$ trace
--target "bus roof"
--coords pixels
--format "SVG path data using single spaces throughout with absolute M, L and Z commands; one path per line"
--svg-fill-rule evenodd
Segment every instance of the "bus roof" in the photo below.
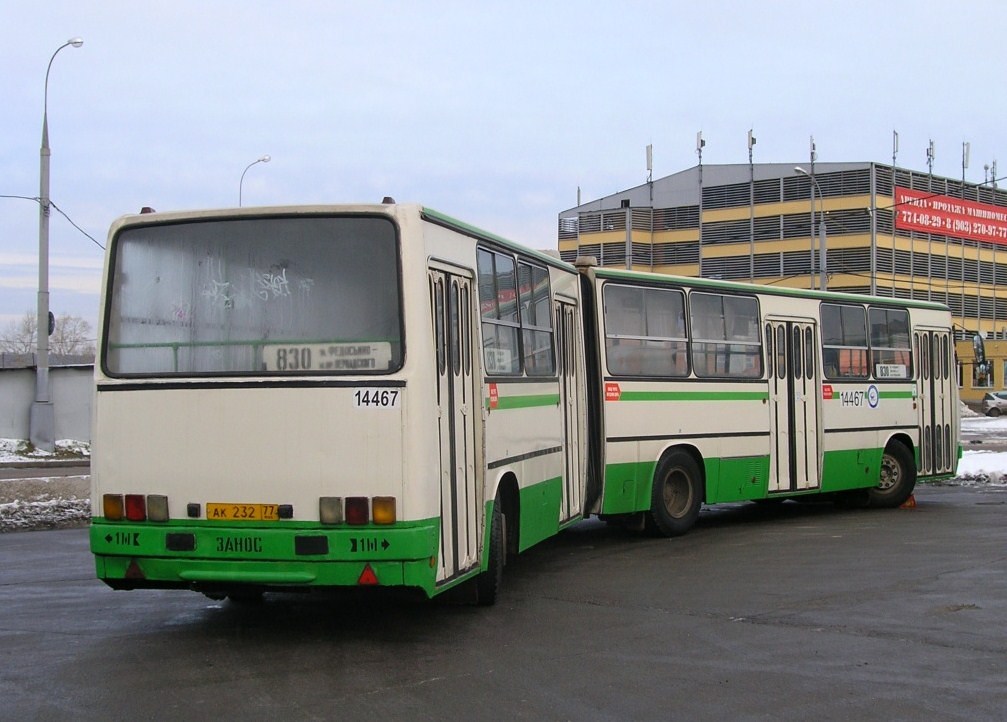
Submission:
M 530 248 L 454 218 L 448 215 L 427 207 L 422 207 L 422 214 L 425 220 L 447 227 L 477 239 L 490 241 L 506 247 L 511 250 L 522 252 L 527 255 L 531 255 L 545 263 L 572 273 L 577 271 L 574 266 L 543 251 Z
M 859 303 L 871 303 L 893 305 L 943 311 L 949 310 L 946 305 L 935 302 L 839 292 L 800 289 L 732 281 L 625 270 L 609 267 L 591 267 L 590 271 L 597 277 L 631 281 L 639 281 L 696 287 L 738 291 L 751 293 L 828 301 L 844 300 Z
M 370 204 L 340 204 L 272 206 L 187 210 L 161 212 L 149 211 L 144 213 L 124 215 L 113 222 L 110 236 L 125 226 L 148 224 L 174 223 L 222 218 L 251 218 L 281 215 L 314 215 L 348 213 L 356 214 L 367 213 L 394 215 L 396 209 L 406 213 L 415 212 L 425 220 L 451 229 L 476 239 L 488 241 L 535 258 L 542 262 L 571 273 L 577 272 L 574 266 L 541 250 L 537 250 L 464 222 L 447 214 L 419 204 L 407 203 L 397 204 L 374 203 Z

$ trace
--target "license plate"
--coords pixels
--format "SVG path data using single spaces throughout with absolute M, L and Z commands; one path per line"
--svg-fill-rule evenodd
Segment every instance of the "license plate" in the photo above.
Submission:
M 278 521 L 278 506 L 274 504 L 247 504 L 225 503 L 207 503 L 206 515 L 208 520 L 245 521 Z

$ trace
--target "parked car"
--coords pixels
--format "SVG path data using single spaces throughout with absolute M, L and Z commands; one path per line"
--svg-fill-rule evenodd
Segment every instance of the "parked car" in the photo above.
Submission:
M 1003 413 L 1007 412 L 1007 390 L 1002 391 L 989 392 L 984 395 L 982 402 L 982 410 L 984 414 L 993 417 L 999 416 Z

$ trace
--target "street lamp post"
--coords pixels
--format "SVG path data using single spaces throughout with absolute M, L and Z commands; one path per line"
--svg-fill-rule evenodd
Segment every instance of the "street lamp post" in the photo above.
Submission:
M 818 193 L 819 201 L 819 220 L 818 227 L 819 249 L 819 269 L 820 279 L 819 284 L 820 290 L 827 290 L 828 279 L 827 274 L 827 235 L 824 211 L 824 196 L 816 178 L 803 168 L 798 166 L 794 168 L 794 172 L 808 177 Z M 811 288 L 814 289 L 814 239 L 812 236 L 812 249 Z
M 80 37 L 74 37 L 63 44 L 52 54 L 46 71 L 44 91 L 44 106 L 40 155 L 39 234 L 39 259 L 38 263 L 39 283 L 36 324 L 37 347 L 36 370 L 36 391 L 30 414 L 29 437 L 32 444 L 37 448 L 52 452 L 55 447 L 55 419 L 49 384 L 48 342 L 49 326 L 49 291 L 48 287 L 50 199 L 49 195 L 50 165 L 51 154 L 48 141 L 47 108 L 48 78 L 54 59 L 61 50 L 69 46 L 80 48 L 84 42 Z
M 239 208 L 242 204 L 242 194 L 243 182 L 245 175 L 250 168 L 259 163 L 268 163 L 271 159 L 270 155 L 266 154 L 251 163 L 244 169 L 239 182 Z

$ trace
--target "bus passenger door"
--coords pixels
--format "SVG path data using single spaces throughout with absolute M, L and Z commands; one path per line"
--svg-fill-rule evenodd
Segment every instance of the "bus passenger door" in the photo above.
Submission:
M 766 324 L 765 331 L 769 351 L 770 423 L 771 453 L 768 492 L 791 492 L 818 488 L 820 484 L 819 411 L 818 393 L 820 376 L 817 360 L 817 327 L 813 321 L 802 319 L 772 320 Z
M 483 503 L 475 472 L 476 428 L 475 388 L 473 383 L 471 278 L 457 273 L 431 268 L 429 274 L 435 355 L 437 418 L 439 446 L 440 504 L 441 530 L 438 581 L 449 580 L 479 563 L 480 534 Z
M 920 475 L 954 473 L 957 462 L 957 451 L 956 440 L 952 439 L 952 432 L 954 395 L 952 386 L 954 369 L 953 348 L 950 333 L 945 330 L 917 330 L 914 335 L 914 354 L 917 366 L 917 400 L 920 447 Z
M 555 305 L 557 349 L 557 367 L 560 385 L 560 403 L 563 410 L 564 472 L 561 507 L 561 523 L 581 514 L 583 503 L 582 495 L 583 473 L 582 455 L 581 406 L 579 384 L 582 378 L 582 366 L 577 307 L 572 303 L 557 301 Z

